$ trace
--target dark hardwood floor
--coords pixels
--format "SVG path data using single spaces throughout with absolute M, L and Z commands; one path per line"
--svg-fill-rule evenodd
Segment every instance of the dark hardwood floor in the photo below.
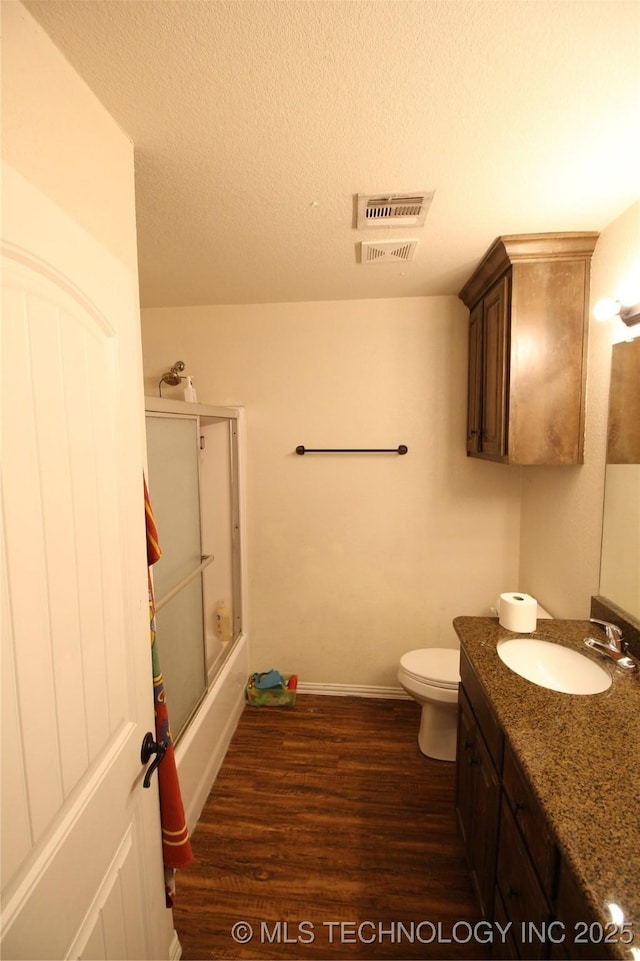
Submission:
M 178 874 L 174 919 L 185 959 L 347 959 L 366 958 L 483 959 L 489 956 L 467 868 L 454 816 L 454 764 L 423 758 L 416 744 L 420 710 L 413 701 L 306 695 L 299 695 L 295 708 L 246 708 L 193 837 L 195 864 Z

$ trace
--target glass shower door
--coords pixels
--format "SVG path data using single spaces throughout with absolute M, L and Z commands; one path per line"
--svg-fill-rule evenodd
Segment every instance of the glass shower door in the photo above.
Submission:
M 198 417 L 147 413 L 146 421 L 149 493 L 163 557 L 153 566 L 154 589 L 156 604 L 156 639 L 166 693 L 172 733 L 175 739 L 179 735 L 204 694 L 206 687 L 202 576 L 198 569 L 202 565 L 200 501 L 198 466 L 199 430 Z

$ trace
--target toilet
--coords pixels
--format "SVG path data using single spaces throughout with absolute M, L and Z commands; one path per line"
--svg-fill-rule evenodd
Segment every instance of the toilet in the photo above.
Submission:
M 422 709 L 418 740 L 420 751 L 427 756 L 438 760 L 455 761 L 456 754 L 458 689 L 460 680 L 459 667 L 460 654 L 458 650 L 435 648 L 408 651 L 401 657 L 397 678 L 404 691 L 420 704 Z

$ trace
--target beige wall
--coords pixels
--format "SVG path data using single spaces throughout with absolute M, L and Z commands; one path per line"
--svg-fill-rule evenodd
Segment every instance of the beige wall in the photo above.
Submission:
M 200 402 L 246 406 L 248 442 L 247 514 L 250 631 L 254 670 L 297 671 L 304 682 L 394 686 L 398 659 L 404 651 L 421 646 L 456 646 L 451 620 L 456 614 L 485 614 L 499 592 L 518 588 L 520 470 L 465 457 L 467 311 L 455 297 L 142 310 L 146 392 L 156 396 L 159 375 L 180 358 L 194 377 Z M 295 455 L 295 447 L 394 447 L 404 442 L 408 455 Z M 163 388 L 164 395 L 181 397 L 180 389 Z
M 2 35 L 2 159 L 78 223 L 126 267 L 134 306 L 139 302 L 133 144 L 55 46 L 41 27 L 17 0 L 2 0 L 0 7 Z M 131 358 L 133 374 L 130 382 L 140 397 L 140 437 L 144 438 L 141 340 L 137 336 L 135 356 Z M 141 464 L 147 459 L 144 446 L 140 454 Z M 137 324 L 137 307 L 133 321 Z
M 131 267 L 137 286 L 137 266 L 133 164 L 133 146 L 98 100 L 55 47 L 47 35 L 17 0 L 2 0 L 0 6 L 2 33 L 2 156 L 10 165 L 71 216 L 122 261 Z
M 619 320 L 604 324 L 591 319 L 590 325 L 584 465 L 576 468 L 527 468 L 523 473 L 520 574 L 521 588 L 544 600 L 545 605 L 558 617 L 589 617 L 590 596 L 599 593 L 600 554 L 611 344 L 627 335 L 628 331 Z M 636 203 L 606 228 L 598 239 L 592 263 L 591 300 L 593 305 L 601 298 L 619 295 L 622 285 L 634 274 L 640 277 L 640 203 Z
M 456 645 L 450 622 L 457 613 L 484 614 L 500 590 L 526 589 L 557 617 L 587 617 L 591 594 L 598 594 L 610 345 L 621 336 L 620 322 L 590 324 L 585 464 L 574 468 L 515 468 L 467 459 L 464 452 L 467 312 L 455 297 L 414 299 L 143 310 L 146 392 L 156 395 L 160 373 L 180 357 L 194 377 L 201 402 L 246 406 L 248 434 L 248 567 L 253 667 L 296 671 L 308 682 L 392 686 L 399 654 L 418 645 Z M 636 204 L 601 233 L 592 265 L 592 302 L 617 291 L 639 255 L 640 204 Z M 322 447 L 393 446 L 407 443 L 408 456 L 294 455 L 296 444 Z
M 468 460 L 463 453 L 467 314 L 454 297 L 401 300 L 148 310 L 143 317 L 147 392 L 156 393 L 159 373 L 180 356 L 185 357 L 203 402 L 245 404 L 248 414 L 249 581 L 255 666 L 297 670 L 308 680 L 372 684 L 394 684 L 395 663 L 401 651 L 422 644 L 455 644 L 449 621 L 457 613 L 481 613 L 499 590 L 517 588 L 534 593 L 556 616 L 585 616 L 598 585 L 609 350 L 620 329 L 591 323 L 584 467 L 564 469 L 516 469 Z M 18 1 L 3 0 L 2 9 L 3 157 L 135 271 L 132 146 Z M 640 251 L 638 203 L 602 232 L 592 263 L 592 300 L 615 291 Z M 297 443 L 320 446 L 409 444 L 408 457 L 298 457 L 291 453 Z

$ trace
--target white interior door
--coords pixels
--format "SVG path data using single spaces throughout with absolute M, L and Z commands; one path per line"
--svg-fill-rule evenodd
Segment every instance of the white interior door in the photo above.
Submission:
M 3 439 L 2 850 L 1 956 L 8 958 L 168 958 L 172 939 L 171 912 L 165 908 L 157 788 L 143 791 L 140 749 L 145 732 L 154 730 L 146 580 L 142 470 L 143 421 L 136 277 L 125 266 L 11 168 L 3 169 L 2 435 Z

